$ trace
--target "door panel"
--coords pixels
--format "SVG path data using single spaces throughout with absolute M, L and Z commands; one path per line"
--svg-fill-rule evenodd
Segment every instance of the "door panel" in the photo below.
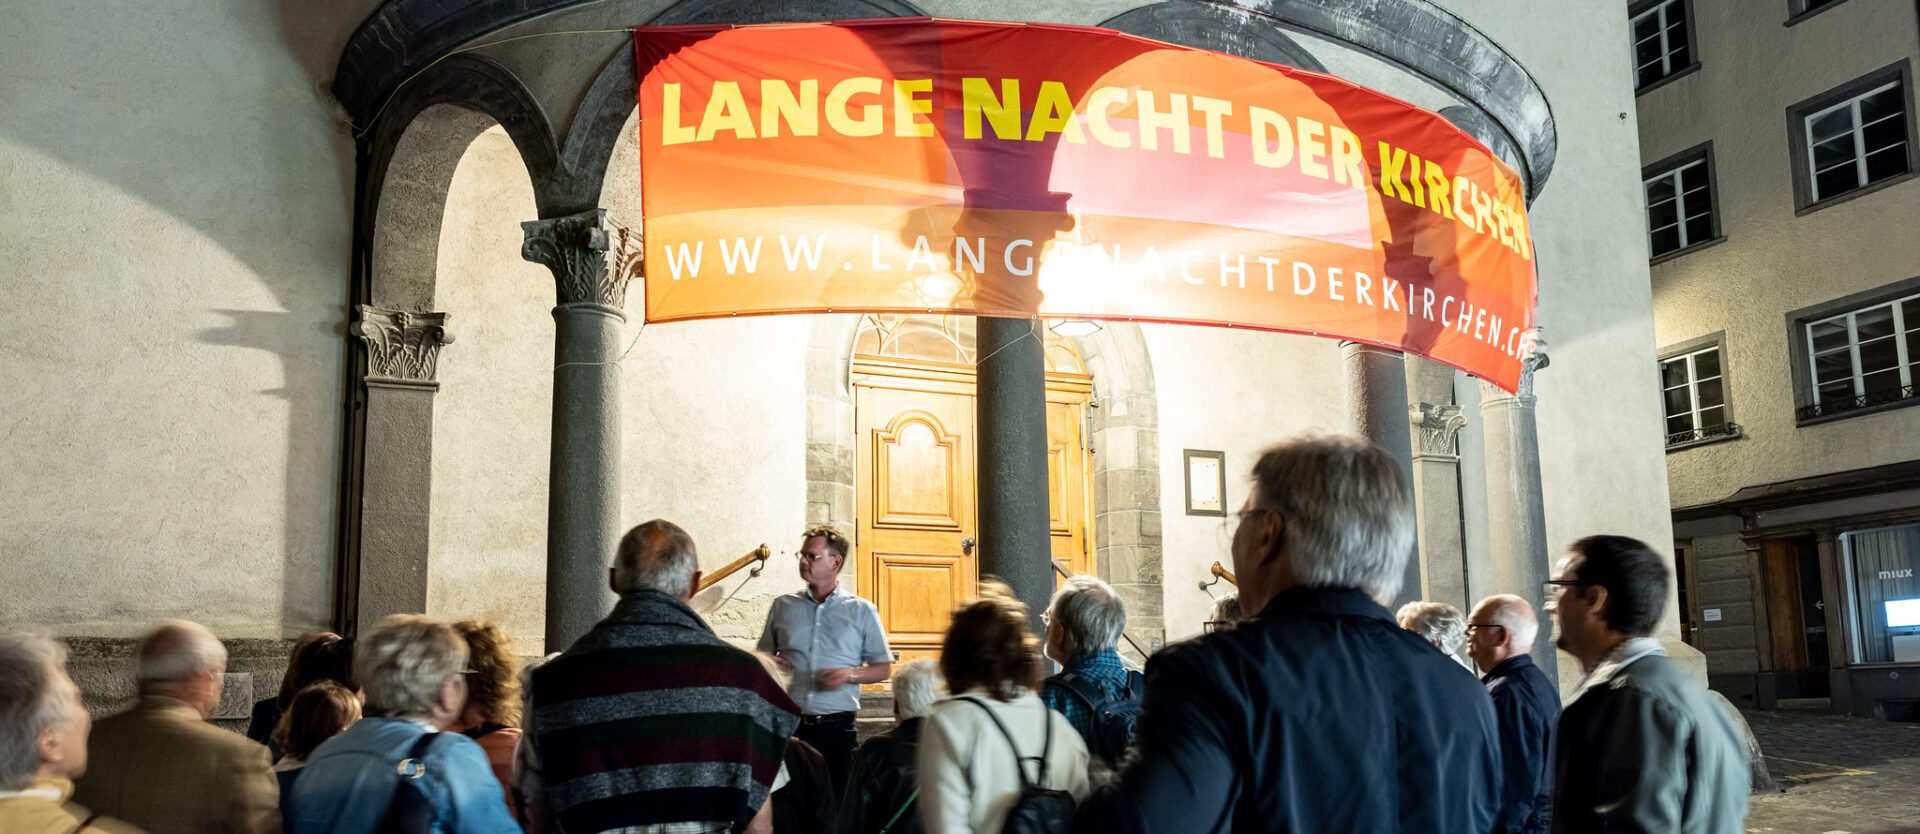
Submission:
M 1766 539 L 1762 545 L 1768 621 L 1771 633 L 1773 668 L 1779 698 L 1825 698 L 1829 693 L 1827 639 L 1822 599 L 1823 589 L 1816 543 L 1810 538 Z
M 962 539 L 977 536 L 973 368 L 963 365 L 859 356 L 855 360 L 856 495 L 860 523 L 856 562 L 859 590 L 877 606 L 891 646 L 902 662 L 937 655 L 954 607 L 973 594 L 978 578 L 978 561 L 971 552 L 963 553 Z M 1048 455 L 1052 555 L 1074 572 L 1092 572 L 1084 421 L 1091 386 L 1085 375 L 1048 374 Z

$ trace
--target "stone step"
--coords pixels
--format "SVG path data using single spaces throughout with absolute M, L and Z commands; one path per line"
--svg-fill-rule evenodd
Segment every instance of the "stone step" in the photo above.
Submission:
M 883 718 L 890 721 L 893 716 L 893 697 L 890 691 L 862 691 L 857 717 L 861 719 L 874 718 Z
M 1831 712 L 1831 698 L 1801 698 L 1787 699 L 1777 699 L 1776 708 L 1783 711 L 1808 712 L 1817 712 L 1824 713 Z

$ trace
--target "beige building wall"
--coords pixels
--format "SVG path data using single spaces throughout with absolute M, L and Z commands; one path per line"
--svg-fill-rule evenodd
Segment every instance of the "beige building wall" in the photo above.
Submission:
M 1920 411 L 1897 410 L 1797 428 L 1787 312 L 1920 275 L 1919 186 L 1898 185 L 1797 217 L 1787 107 L 1904 58 L 1920 60 L 1920 34 L 1912 4 L 1849 1 L 1791 26 L 1782 26 L 1784 7 L 1756 16 L 1747 2 L 1694 0 L 1695 37 L 1701 66 L 1696 73 L 1645 93 L 1638 101 L 1642 157 L 1651 163 L 1711 139 L 1724 242 L 1652 266 L 1658 342 L 1665 347 L 1722 331 L 1731 417 L 1746 430 L 1743 439 L 1675 451 L 1667 457 L 1673 508 L 1717 502 L 1743 487 L 1920 458 Z M 1917 104 L 1909 87 L 1909 115 Z
M 8 266 L 0 293 L 8 324 L 0 336 L 0 505 L 8 508 L 0 527 L 0 628 L 31 626 L 71 635 L 128 636 L 168 616 L 196 618 L 226 637 L 277 637 L 319 627 L 330 619 L 338 491 L 353 151 L 347 130 L 320 84 L 353 23 L 292 4 L 200 0 L 163 4 L 108 1 L 77 15 L 72 3 L 27 0 L 8 4 L 0 45 L 0 246 Z

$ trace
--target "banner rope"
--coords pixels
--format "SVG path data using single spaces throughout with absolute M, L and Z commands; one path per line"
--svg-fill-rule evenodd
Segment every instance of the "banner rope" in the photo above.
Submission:
M 623 353 L 616 359 L 609 362 L 563 362 L 553 367 L 555 371 L 571 366 L 595 367 L 600 366 L 620 366 L 625 360 L 637 344 L 638 339 L 645 328 L 646 322 L 642 321 L 637 328 L 633 338 Z
M 637 27 L 627 27 L 616 29 L 585 30 L 533 33 L 458 48 L 442 54 L 397 84 L 382 102 L 370 118 L 368 126 L 363 129 L 349 123 L 355 130 L 353 137 L 356 141 L 362 139 L 372 130 L 401 89 L 442 61 L 455 55 L 528 39 L 565 35 L 576 35 L 633 33 Z
M 992 358 L 1000 352 L 1019 343 L 1025 339 L 1032 338 L 1038 341 L 1039 317 L 1035 316 L 1029 319 L 1030 325 L 1030 331 L 1003 344 L 975 362 L 976 368 L 984 365 Z

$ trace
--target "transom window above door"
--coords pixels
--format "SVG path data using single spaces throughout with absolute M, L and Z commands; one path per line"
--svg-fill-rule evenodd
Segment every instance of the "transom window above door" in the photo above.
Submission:
M 886 358 L 911 359 L 972 366 L 976 361 L 975 317 L 893 313 L 864 315 L 854 346 L 854 354 Z M 1042 340 L 1047 372 L 1085 374 L 1086 370 L 1070 340 L 1053 332 L 1042 322 L 1036 322 L 1034 337 Z

